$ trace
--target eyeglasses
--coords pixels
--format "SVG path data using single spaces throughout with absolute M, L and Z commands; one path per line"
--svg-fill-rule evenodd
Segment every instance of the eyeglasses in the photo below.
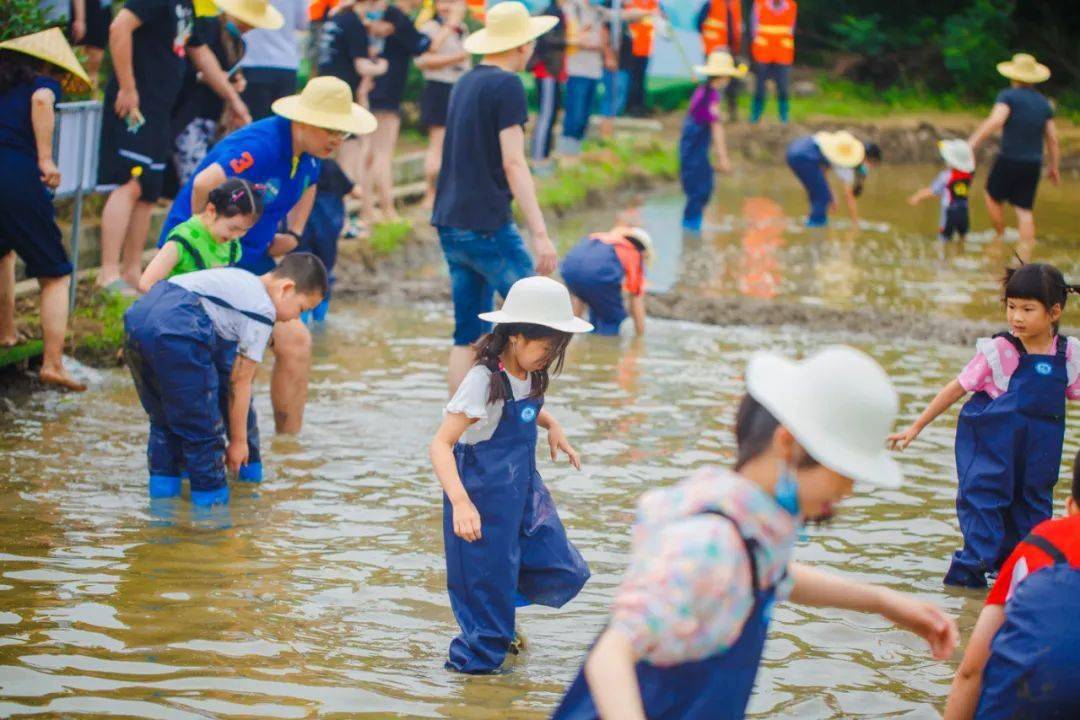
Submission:
M 353 134 L 349 132 L 345 131 L 329 129 L 323 129 L 330 137 L 344 141 L 352 138 Z

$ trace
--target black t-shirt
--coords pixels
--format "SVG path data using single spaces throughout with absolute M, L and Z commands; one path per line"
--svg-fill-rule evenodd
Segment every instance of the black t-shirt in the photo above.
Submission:
M 1012 87 L 999 92 L 995 102 L 1007 105 L 1010 111 L 1002 132 L 1000 151 L 1002 157 L 1024 162 L 1041 163 L 1042 159 L 1046 123 L 1053 117 L 1053 108 L 1049 101 L 1038 91 L 1028 87 Z
M 142 23 L 133 33 L 132 63 L 141 112 L 145 114 L 170 113 L 182 85 L 187 63 L 186 48 L 203 45 L 203 40 L 194 33 L 194 12 L 191 0 L 128 0 L 123 7 L 136 15 Z M 110 80 L 106 94 L 106 107 L 111 107 L 119 90 L 115 75 Z
M 198 79 L 198 74 L 193 65 L 188 62 L 182 88 L 177 97 L 172 116 L 174 133 L 178 133 L 194 119 L 199 118 L 217 121 L 222 116 L 224 109 L 224 100 L 208 85 Z M 195 18 L 195 34 L 214 54 L 224 71 L 231 75 L 242 58 L 245 47 L 241 38 L 230 31 L 222 15 L 199 17 Z
M 317 183 L 317 193 L 326 194 L 340 198 L 351 191 L 354 184 L 334 159 L 330 158 L 322 160 L 320 173 Z
M 319 74 L 337 77 L 348 83 L 355 93 L 362 77 L 356 72 L 355 59 L 367 58 L 369 53 L 369 41 L 367 31 L 362 22 L 351 7 L 332 16 L 324 25 L 320 32 L 319 45 Z
M 441 169 L 439 176 L 432 220 L 433 225 L 485 232 L 492 232 L 511 221 L 511 193 L 504 170 L 499 135 L 502 130 L 526 123 L 528 116 L 524 86 L 518 76 L 493 66 L 481 64 L 472 69 L 455 84 L 450 98 Z
M 385 74 L 376 78 L 371 97 L 372 106 L 376 108 L 395 108 L 400 104 L 405 88 L 410 59 L 425 52 L 431 44 L 431 37 L 418 31 L 413 22 L 404 12 L 394 5 L 389 5 L 385 11 L 381 19 L 392 24 L 395 28 L 393 33 L 385 38 L 385 45 L 381 55 L 388 61 L 388 69 Z

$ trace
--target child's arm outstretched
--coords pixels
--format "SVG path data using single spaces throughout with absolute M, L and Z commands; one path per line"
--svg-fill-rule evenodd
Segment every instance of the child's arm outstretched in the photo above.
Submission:
M 230 378 L 228 415 L 229 423 L 229 442 L 226 453 L 226 465 L 233 474 L 239 473 L 240 467 L 247 464 L 248 456 L 247 418 L 251 401 L 252 383 L 258 363 L 238 353 L 235 359 Z
M 537 416 L 537 425 L 548 431 L 548 439 L 551 458 L 554 462 L 557 458 L 557 451 L 562 450 L 567 456 L 572 466 L 580 471 L 581 466 L 579 456 L 569 442 L 561 425 L 547 410 L 542 410 Z
M 158 281 L 167 278 L 179 261 L 179 250 L 176 242 L 168 241 L 163 247 L 159 249 L 144 271 L 138 283 L 138 290 L 145 295 Z
M 890 435 L 888 439 L 892 450 L 903 450 L 917 437 L 922 430 L 941 414 L 967 393 L 958 379 L 954 379 L 939 392 L 915 422 L 904 431 Z
M 911 195 L 906 202 L 912 206 L 916 205 L 936 195 L 935 191 L 930 187 L 924 187 Z
M 470 543 L 481 538 L 481 517 L 463 485 L 458 472 L 453 452 L 453 448 L 467 428 L 477 421 L 461 413 L 447 413 L 444 418 L 429 447 L 429 453 L 435 472 L 444 491 L 452 506 L 454 534 Z

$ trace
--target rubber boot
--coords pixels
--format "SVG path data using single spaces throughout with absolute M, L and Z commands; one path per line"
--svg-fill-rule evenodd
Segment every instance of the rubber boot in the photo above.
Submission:
M 181 491 L 182 478 L 176 476 L 154 475 L 150 475 L 149 482 L 149 496 L 152 498 L 168 498 L 178 496 Z
M 760 98 L 755 96 L 752 100 L 750 122 L 755 124 L 759 122 L 763 113 L 764 107 L 764 98 Z
M 320 323 L 325 321 L 329 308 L 330 298 L 328 294 L 311 312 L 311 318 L 315 321 Z
M 703 217 L 700 216 L 696 218 L 684 218 L 682 222 L 682 228 L 685 232 L 697 234 L 701 232 L 703 221 Z
M 825 227 L 829 224 L 827 219 L 816 219 L 808 217 L 805 223 L 805 227 L 810 228 L 816 228 Z
M 240 467 L 237 478 L 239 481 L 253 483 L 261 483 L 263 479 L 263 466 L 261 462 L 249 463 Z
M 789 119 L 790 102 L 788 98 L 778 99 L 778 105 L 779 117 L 781 124 L 787 124 Z
M 218 504 L 227 504 L 229 500 L 229 489 L 227 485 L 217 489 L 206 491 L 191 491 L 191 501 L 193 505 L 200 507 L 209 507 Z

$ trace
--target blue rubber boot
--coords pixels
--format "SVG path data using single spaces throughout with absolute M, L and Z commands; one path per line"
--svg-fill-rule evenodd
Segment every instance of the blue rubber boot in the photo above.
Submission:
M 324 322 L 328 313 L 329 307 L 330 297 L 326 296 L 311 312 L 311 317 L 317 322 Z
M 789 113 L 790 103 L 788 99 L 778 99 L 779 118 L 781 123 L 787 125 L 789 118 Z
M 206 491 L 191 491 L 191 501 L 194 506 L 201 507 L 209 507 L 218 504 L 227 504 L 229 500 L 229 489 L 227 485 L 217 489 Z
M 751 107 L 750 122 L 755 124 L 759 122 L 763 113 L 765 103 L 764 98 L 760 98 L 756 96 L 752 98 Z
M 685 232 L 697 234 L 701 232 L 703 221 L 703 217 L 698 217 L 696 218 L 684 218 L 682 222 L 682 228 Z
M 810 228 L 814 228 L 825 227 L 829 224 L 827 219 L 822 219 L 808 218 L 805 222 L 805 227 Z
M 263 479 L 263 466 L 261 462 L 245 464 L 240 467 L 237 479 L 240 481 L 252 483 L 261 483 Z
M 178 496 L 181 491 L 182 478 L 177 476 L 151 475 L 149 481 L 149 494 L 151 498 L 166 498 Z

